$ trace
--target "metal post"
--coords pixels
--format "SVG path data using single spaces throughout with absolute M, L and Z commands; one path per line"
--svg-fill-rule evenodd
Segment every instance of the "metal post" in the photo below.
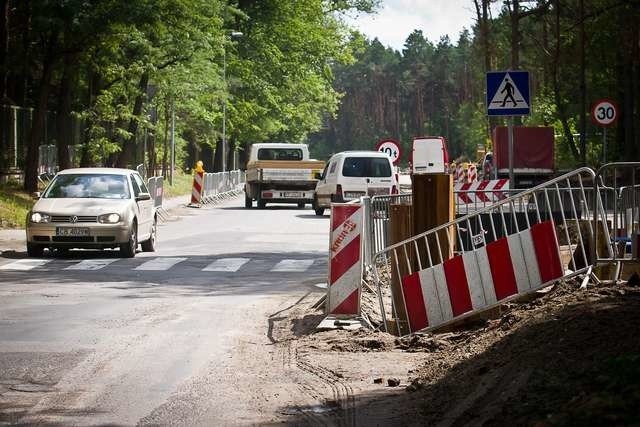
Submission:
M 175 114 L 174 101 L 172 98 L 171 109 L 171 156 L 170 175 L 170 179 L 169 181 L 170 185 L 173 185 L 173 179 L 175 167 Z
M 222 131 L 222 143 L 221 147 L 222 155 L 222 172 L 226 172 L 226 110 L 227 94 L 226 69 L 226 47 L 223 42 L 223 80 L 224 84 L 225 92 L 223 99 L 223 108 Z
M 514 146 L 513 123 L 513 117 L 510 117 L 508 121 L 508 143 L 509 157 L 509 181 L 510 189 L 516 188 L 515 184 L 514 171 Z
M 17 125 L 17 107 L 11 107 L 12 115 L 13 135 L 14 157 L 14 168 L 17 169 L 18 165 L 17 166 L 18 156 L 18 148 Z
M 371 222 L 372 215 L 371 214 L 371 198 L 368 196 L 363 196 L 361 200 L 363 208 L 363 237 L 362 241 L 364 242 L 363 255 L 365 269 L 372 265 L 372 256 L 373 228 Z
M 607 128 L 605 127 L 603 127 L 603 164 L 606 164 L 607 162 Z

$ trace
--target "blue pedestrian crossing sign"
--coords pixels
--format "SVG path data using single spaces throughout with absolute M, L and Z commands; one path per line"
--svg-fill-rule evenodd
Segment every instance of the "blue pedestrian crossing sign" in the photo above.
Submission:
M 487 116 L 506 116 L 529 115 L 531 110 L 529 83 L 529 71 L 497 71 L 497 72 L 486 72 L 486 94 Z

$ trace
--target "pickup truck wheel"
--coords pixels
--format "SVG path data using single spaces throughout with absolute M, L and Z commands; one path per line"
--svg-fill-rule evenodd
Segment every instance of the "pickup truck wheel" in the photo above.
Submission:
M 304 202 L 300 202 L 297 204 L 298 208 L 302 209 L 305 208 L 305 204 Z
M 245 208 L 252 208 L 252 204 L 253 204 L 252 198 L 249 197 L 245 195 Z

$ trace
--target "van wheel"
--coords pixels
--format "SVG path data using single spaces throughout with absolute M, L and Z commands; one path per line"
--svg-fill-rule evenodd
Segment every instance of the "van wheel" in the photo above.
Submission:
M 252 198 L 245 195 L 245 208 L 252 208 L 252 204 L 253 204 Z
M 316 215 L 318 216 L 322 216 L 324 213 L 324 208 L 318 206 L 318 202 L 316 197 L 314 195 L 314 201 L 313 199 L 312 207 L 314 210 Z
M 300 202 L 297 204 L 298 208 L 302 209 L 305 208 L 305 204 L 304 202 Z
M 266 205 L 266 201 L 260 198 L 260 199 L 257 200 L 257 205 L 259 209 L 265 209 Z

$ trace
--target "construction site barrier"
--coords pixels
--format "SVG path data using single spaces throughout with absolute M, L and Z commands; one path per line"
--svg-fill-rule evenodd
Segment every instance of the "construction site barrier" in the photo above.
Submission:
M 586 190 L 594 182 L 595 172 L 588 168 L 582 168 L 531 189 L 523 191 L 428 231 L 388 247 L 373 256 L 373 272 L 379 295 L 385 327 L 389 330 L 385 313 L 389 313 L 400 322 L 408 322 L 410 332 L 441 325 L 487 309 L 522 294 L 536 290 L 557 279 L 585 273 L 593 263 L 588 251 L 596 241 L 596 229 L 608 229 L 599 192 Z M 407 319 L 400 319 L 393 300 L 403 302 Z M 382 283 L 379 277 L 392 277 L 391 282 Z M 390 292 L 383 291 L 382 286 L 390 286 Z M 393 297 L 385 300 L 382 296 L 389 293 Z
M 163 201 L 164 185 L 164 178 L 161 176 L 156 176 L 148 179 L 147 184 L 149 193 L 154 201 L 154 207 L 158 208 L 162 206 Z
M 361 204 L 346 203 L 332 203 L 331 208 L 331 237 L 329 251 L 329 272 L 326 310 L 328 315 L 360 316 L 360 302 L 361 282 L 363 273 L 362 252 L 362 234 L 364 217 L 363 213 L 364 209 Z
M 606 211 L 602 213 L 595 211 L 594 224 L 604 220 L 609 226 L 601 233 L 596 233 L 595 243 L 591 249 L 591 255 L 595 260 L 595 265 L 608 264 L 613 264 L 617 267 L 611 280 L 619 281 L 623 264 L 640 260 L 640 250 L 639 246 L 640 232 L 640 162 L 621 162 L 606 164 L 598 170 L 595 180 L 596 191 L 605 202 Z M 611 249 L 606 252 L 596 250 L 603 245 Z
M 203 179 L 202 203 L 207 204 L 212 203 L 225 198 L 235 196 L 241 189 L 245 181 L 245 175 L 243 171 L 239 170 L 235 170 L 231 171 L 214 173 L 205 173 Z
M 202 190 L 204 182 L 204 171 L 195 171 L 194 176 L 192 190 L 190 205 L 200 205 L 202 198 Z

